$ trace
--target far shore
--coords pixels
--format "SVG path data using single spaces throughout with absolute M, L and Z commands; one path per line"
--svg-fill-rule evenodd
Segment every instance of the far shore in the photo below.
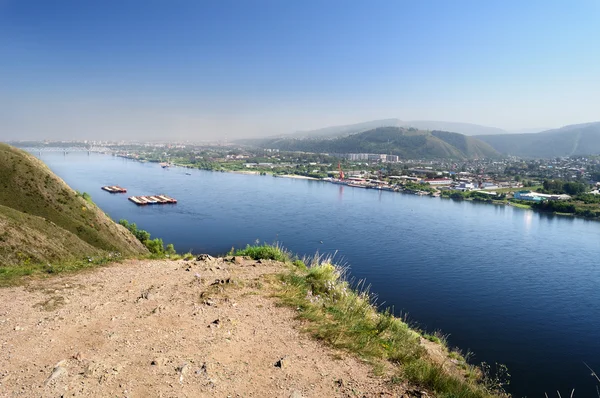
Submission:
M 262 173 L 276 177 L 288 178 L 306 180 L 312 180 L 323 181 L 323 179 L 299 175 L 281 174 L 283 175 L 273 173 L 250 170 L 221 170 L 225 172 L 248 175 L 259 175 Z M 497 205 L 503 205 L 535 211 L 530 205 L 508 201 L 495 201 L 485 203 Z M 549 214 L 564 216 L 568 216 L 576 218 L 581 218 L 596 221 L 600 221 L 598 218 L 588 218 L 569 213 L 563 213 L 553 212 Z M 171 166 L 189 168 L 195 168 L 188 165 L 173 163 Z M 413 192 L 397 191 L 409 194 L 414 194 Z M 468 201 L 473 201 L 473 199 L 461 199 Z M 440 196 L 439 197 L 446 199 L 451 199 Z M 360 188 L 366 188 L 365 186 Z M 137 159 L 132 159 L 138 161 Z

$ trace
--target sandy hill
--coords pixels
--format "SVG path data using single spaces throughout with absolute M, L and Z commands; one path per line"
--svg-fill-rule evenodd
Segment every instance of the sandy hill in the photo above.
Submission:
M 45 164 L 32 155 L 11 146 L 0 143 L 0 266 L 63 261 L 90 256 L 105 255 L 111 252 L 117 252 L 124 256 L 143 254 L 147 253 L 147 249 L 123 227 L 115 223 L 94 204 L 73 190 L 62 180 L 49 170 Z

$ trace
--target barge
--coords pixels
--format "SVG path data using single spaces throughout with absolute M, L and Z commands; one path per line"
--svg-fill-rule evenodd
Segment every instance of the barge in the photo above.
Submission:
M 127 191 L 128 190 L 119 186 L 104 186 L 100 188 L 110 193 L 126 193 Z
M 177 200 L 171 197 L 161 194 L 156 195 L 142 196 L 132 196 L 128 198 L 131 201 L 137 205 L 142 205 L 165 204 L 176 204 Z

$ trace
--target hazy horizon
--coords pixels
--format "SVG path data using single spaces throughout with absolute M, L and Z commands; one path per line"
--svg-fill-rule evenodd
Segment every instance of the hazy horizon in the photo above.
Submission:
M 600 49 L 600 3 L 590 0 L 569 3 L 538 1 L 525 2 L 425 1 L 416 3 L 384 1 L 373 4 L 336 1 L 291 3 L 264 0 L 252 2 L 179 2 L 177 7 L 165 2 L 0 1 L 0 139 L 217 140 L 267 136 L 384 119 L 445 121 L 478 124 L 511 131 L 552 128 L 600 120 L 598 108 Z

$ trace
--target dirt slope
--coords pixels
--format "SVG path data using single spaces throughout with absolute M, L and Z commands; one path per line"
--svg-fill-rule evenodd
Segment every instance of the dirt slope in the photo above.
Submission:
M 239 263 L 215 259 L 200 261 L 131 261 L 73 275 L 32 281 L 25 286 L 0 289 L 0 397 L 120 396 L 125 397 L 342 397 L 420 396 L 406 393 L 404 385 L 390 385 L 385 378 L 373 376 L 370 366 L 347 354 L 335 351 L 301 333 L 293 309 L 279 307 L 271 294 L 276 279 L 267 276 L 282 271 L 282 264 L 267 261 L 241 260 L 238 256 Z

